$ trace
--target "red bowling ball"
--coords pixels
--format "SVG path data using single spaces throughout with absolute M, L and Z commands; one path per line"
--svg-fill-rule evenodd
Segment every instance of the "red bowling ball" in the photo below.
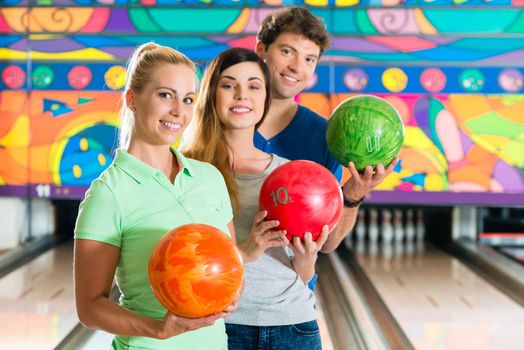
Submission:
M 303 160 L 297 160 L 286 163 L 271 172 L 262 185 L 259 198 L 259 209 L 268 211 L 267 220 L 279 220 L 281 225 L 277 228 L 286 230 L 288 239 L 292 239 L 292 236 L 297 236 L 303 239 L 305 232 L 311 232 L 313 240 L 317 239 L 320 234 L 323 225 L 329 225 L 330 232 L 338 222 L 342 212 L 343 199 L 340 184 L 332 173 L 324 167 L 314 162 Z

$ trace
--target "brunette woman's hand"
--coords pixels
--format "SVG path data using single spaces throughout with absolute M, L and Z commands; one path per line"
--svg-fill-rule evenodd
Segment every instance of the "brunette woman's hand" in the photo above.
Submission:
M 315 272 L 315 262 L 316 262 L 318 253 L 326 241 L 329 235 L 329 229 L 328 225 L 324 225 L 319 236 L 318 236 L 317 240 L 313 241 L 311 232 L 306 232 L 304 235 L 304 239 L 303 241 L 298 237 L 294 235 L 293 240 L 289 245 L 290 249 L 293 251 L 294 255 L 292 262 L 293 267 L 297 273 L 302 279 L 304 282 L 308 282 L 313 276 Z
M 246 241 L 239 246 L 244 262 L 251 262 L 257 260 L 263 253 L 267 249 L 273 247 L 280 247 L 289 244 L 289 240 L 285 237 L 286 231 L 284 230 L 272 230 L 280 224 L 277 220 L 264 220 L 267 215 L 267 211 L 261 211 L 255 216 L 249 237 Z

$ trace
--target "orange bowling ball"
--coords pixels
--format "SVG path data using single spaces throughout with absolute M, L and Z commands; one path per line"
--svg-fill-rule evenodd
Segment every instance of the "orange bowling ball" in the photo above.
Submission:
M 150 257 L 149 264 L 149 281 L 155 295 L 161 304 L 172 313 L 182 317 L 191 318 L 198 318 L 221 312 L 235 300 L 239 294 L 243 278 L 243 265 L 240 254 L 233 240 L 224 233 L 216 228 L 203 224 L 187 224 L 174 229 L 166 234 L 156 245 Z

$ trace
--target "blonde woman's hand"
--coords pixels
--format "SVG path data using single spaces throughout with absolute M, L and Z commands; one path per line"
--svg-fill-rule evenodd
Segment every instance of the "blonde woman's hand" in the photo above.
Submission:
M 169 312 L 167 312 L 163 320 L 159 321 L 158 339 L 165 339 L 182 334 L 186 332 L 198 329 L 204 327 L 213 325 L 216 320 L 226 317 L 229 313 L 224 311 L 216 314 L 204 317 L 194 319 L 181 317 Z

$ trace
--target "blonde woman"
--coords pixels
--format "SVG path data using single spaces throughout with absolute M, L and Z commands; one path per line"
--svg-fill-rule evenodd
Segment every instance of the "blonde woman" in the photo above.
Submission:
M 74 266 L 77 313 L 82 323 L 89 328 L 101 329 L 116 335 L 112 344 L 112 349 L 180 349 L 205 350 L 228 349 L 223 318 L 236 309 L 234 304 L 221 313 L 198 319 L 186 319 L 167 312 L 154 297 L 148 282 L 148 258 L 157 241 L 168 231 L 181 225 L 194 222 L 208 224 L 228 233 L 232 218 L 232 211 L 225 183 L 219 171 L 211 165 L 184 157 L 180 152 L 170 147 L 179 137 L 192 118 L 197 84 L 194 64 L 184 55 L 170 48 L 150 43 L 139 46 L 129 63 L 121 115 L 120 146 L 112 165 L 93 182 L 80 206 L 75 231 L 75 251 Z M 114 277 L 121 292 L 119 305 L 108 298 Z

